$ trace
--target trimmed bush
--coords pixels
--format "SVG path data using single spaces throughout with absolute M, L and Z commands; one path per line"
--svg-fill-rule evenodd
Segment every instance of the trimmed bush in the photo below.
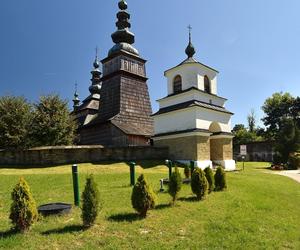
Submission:
M 191 173 L 191 169 L 190 169 L 189 165 L 185 165 L 184 168 L 184 172 L 185 176 L 187 179 L 190 178 Z
M 174 204 L 178 197 L 178 193 L 180 192 L 182 184 L 182 179 L 179 171 L 177 167 L 175 167 L 175 171 L 172 174 L 170 179 L 168 192 L 172 197 L 172 201 Z
M 208 168 L 204 168 L 206 169 L 204 170 L 206 178 L 208 182 L 209 188 L 208 186 L 208 191 L 210 194 L 213 190 L 214 192 L 215 187 L 215 183 L 214 176 L 212 169 L 210 167 L 206 167 Z
M 289 169 L 291 169 L 295 170 L 300 169 L 300 153 L 294 153 L 290 155 L 289 158 L 288 163 L 289 161 Z
M 86 178 L 86 182 L 84 190 L 82 194 L 82 215 L 81 215 L 83 222 L 84 227 L 89 227 L 93 226 L 99 213 L 101 209 L 100 202 L 100 197 L 97 185 L 94 180 L 94 179 L 93 175 L 91 175 Z
M 35 201 L 30 191 L 30 187 L 29 186 L 23 177 L 21 177 L 18 184 L 16 185 L 11 194 L 12 202 L 10 210 L 10 214 L 9 218 L 10 218 L 15 229 L 20 232 L 24 232 L 28 230 L 33 223 L 37 221 L 38 217 L 38 213 Z
M 218 167 L 216 171 L 216 173 L 214 177 L 215 181 L 215 191 L 222 191 L 226 189 L 227 188 L 226 175 L 224 169 L 222 167 Z
M 197 168 L 193 171 L 191 179 L 191 186 L 192 192 L 196 195 L 198 200 L 200 200 L 204 199 L 207 194 L 208 190 L 208 183 L 203 170 L 199 168 Z
M 149 209 L 154 209 L 155 205 L 156 196 L 151 187 L 147 182 L 143 174 L 138 178 L 137 182 L 133 188 L 131 199 L 133 208 L 136 210 L 141 217 L 145 218 Z

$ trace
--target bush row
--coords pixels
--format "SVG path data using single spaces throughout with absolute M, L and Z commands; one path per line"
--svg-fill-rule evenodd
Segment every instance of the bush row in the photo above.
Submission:
M 31 226 L 31 225 L 39 219 L 36 203 L 30 191 L 29 186 L 23 177 L 22 177 L 11 193 L 12 201 L 9 218 L 10 218 L 15 230 L 21 232 L 26 232 Z M 226 182 L 226 178 L 224 170 L 220 167 L 217 170 L 215 175 L 213 175 L 213 171 L 208 167 L 204 171 L 199 168 L 196 168 L 191 175 L 191 189 L 196 196 L 197 200 L 201 200 L 205 198 L 207 194 L 213 191 L 222 191 L 227 187 Z M 93 176 L 94 175 L 90 175 L 86 178 L 86 182 L 84 190 L 82 194 L 82 212 L 81 217 L 83 222 L 83 226 L 87 228 L 93 226 L 101 209 L 101 202 L 98 188 Z M 143 174 L 138 179 L 133 188 L 131 198 L 132 206 L 142 218 L 146 217 L 149 209 L 155 208 L 156 200 L 156 195 Z M 172 198 L 172 204 L 174 204 L 177 199 L 182 186 L 182 178 L 177 167 L 176 167 L 172 174 L 169 182 L 168 191 Z

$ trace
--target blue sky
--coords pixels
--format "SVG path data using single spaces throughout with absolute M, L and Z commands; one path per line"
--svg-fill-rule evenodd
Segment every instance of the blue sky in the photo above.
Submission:
M 300 94 L 300 0 L 253 0 L 249 1 L 239 0 L 191 0 L 187 1 L 177 0 L 154 0 L 148 1 L 128 0 L 132 29 L 136 36 L 135 46 L 143 57 L 148 60 L 147 67 L 148 81 L 153 111 L 158 110 L 156 100 L 166 95 L 166 80 L 163 75 L 164 70 L 176 65 L 186 58 L 184 52 L 188 38 L 187 27 L 190 23 L 193 27 L 193 43 L 197 50 L 196 59 L 219 70 L 218 85 L 218 95 L 228 98 L 227 108 L 235 113 L 233 124 L 246 122 L 247 115 L 253 107 L 259 119 L 264 115 L 260 109 L 266 98 L 279 91 L 288 91 L 295 96 Z M 24 95 L 29 101 L 36 101 L 41 94 L 57 93 L 71 101 L 74 90 L 74 84 L 77 80 L 81 99 L 87 96 L 90 76 L 95 47 L 99 47 L 101 59 L 105 57 L 113 44 L 109 35 L 116 30 L 115 25 L 118 0 L 47 0 L 1 0 L 0 5 L 0 94 Z

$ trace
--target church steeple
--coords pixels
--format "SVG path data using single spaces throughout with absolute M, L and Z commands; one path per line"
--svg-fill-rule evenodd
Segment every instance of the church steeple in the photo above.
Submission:
M 138 51 L 131 45 L 135 42 L 135 35 L 129 30 L 131 26 L 130 21 L 129 23 L 130 18 L 130 14 L 126 11 L 128 7 L 127 3 L 123 0 L 120 0 L 118 4 L 119 9 L 120 9 L 118 13 L 117 14 L 117 19 L 116 25 L 118 29 L 118 30 L 111 35 L 112 39 L 115 44 L 111 49 L 109 52 L 109 56 L 113 55 L 113 54 L 122 50 L 137 55 L 139 55 Z
M 77 83 L 75 83 L 75 89 L 73 103 L 73 109 L 75 110 L 80 106 L 80 102 L 79 95 L 77 91 Z
M 192 29 L 191 25 L 188 26 L 189 32 L 189 43 L 185 51 L 186 55 L 187 53 L 188 58 L 192 58 L 196 52 L 194 47 L 192 43 L 191 35 L 191 31 Z
M 96 94 L 100 94 L 101 86 L 101 73 L 99 67 L 100 67 L 100 63 L 98 59 L 98 48 L 96 48 L 96 53 L 95 60 L 93 64 L 94 69 L 91 72 L 92 76 L 91 83 L 92 81 L 92 85 L 89 88 L 89 90 L 92 95 Z

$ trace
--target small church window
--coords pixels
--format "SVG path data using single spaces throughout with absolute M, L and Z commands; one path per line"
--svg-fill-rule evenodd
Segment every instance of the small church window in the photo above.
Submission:
M 180 75 L 177 75 L 174 79 L 173 85 L 173 89 L 174 93 L 178 93 L 182 91 L 182 79 Z
M 205 75 L 204 78 L 204 91 L 208 93 L 211 93 L 210 78 L 209 80 L 208 76 Z

